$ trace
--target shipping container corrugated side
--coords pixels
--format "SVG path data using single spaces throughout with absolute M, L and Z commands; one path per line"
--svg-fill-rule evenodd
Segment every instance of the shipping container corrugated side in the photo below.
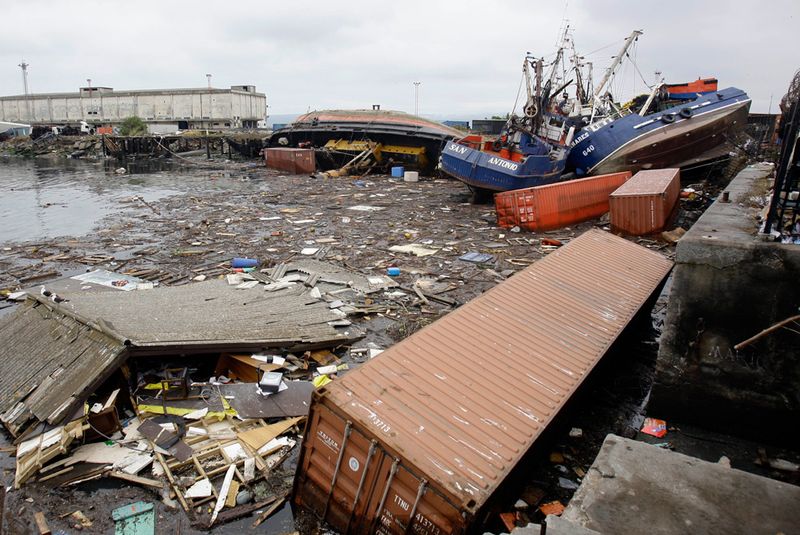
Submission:
M 498 193 L 494 197 L 498 225 L 505 228 L 516 226 L 533 231 L 542 231 L 556 229 L 598 217 L 609 211 L 609 195 L 627 181 L 632 175 L 627 171 L 573 180 L 552 184 Z
M 317 391 L 313 397 L 294 484 L 293 503 L 308 509 L 342 533 L 412 533 L 436 535 L 470 533 L 491 497 L 670 270 L 672 263 L 657 253 L 606 232 L 591 230 L 470 302 L 386 350 L 381 355 Z
M 650 234 L 664 230 L 673 213 L 676 208 L 680 193 L 680 170 L 675 168 L 647 170 L 640 171 L 609 196 L 611 226 L 613 230 L 622 232 L 632 235 L 643 235 Z
M 284 171 L 293 174 L 309 174 L 315 172 L 316 168 L 315 149 L 279 148 L 266 148 L 264 152 L 266 166 L 270 168 Z

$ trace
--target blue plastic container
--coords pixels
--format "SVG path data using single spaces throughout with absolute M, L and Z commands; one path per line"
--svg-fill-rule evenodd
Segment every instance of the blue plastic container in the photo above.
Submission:
M 386 273 L 390 276 L 399 276 L 401 272 L 400 268 L 396 267 L 389 267 Z
M 403 178 L 405 170 L 404 167 L 401 166 L 391 167 L 391 175 L 392 177 Z
M 246 268 L 251 267 L 249 268 L 255 267 L 259 264 L 257 259 L 235 257 L 231 261 L 231 267 L 236 268 Z

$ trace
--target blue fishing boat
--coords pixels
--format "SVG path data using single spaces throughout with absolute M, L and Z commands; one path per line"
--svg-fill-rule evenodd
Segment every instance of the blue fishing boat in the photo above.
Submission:
M 488 141 L 479 136 L 469 136 L 446 144 L 440 155 L 440 169 L 445 173 L 467 184 L 477 196 L 487 192 L 505 191 L 542 185 L 559 181 L 566 165 L 569 146 L 574 129 L 567 120 L 566 115 L 551 98 L 551 79 L 542 85 L 543 60 L 526 56 L 522 69 L 526 80 L 527 97 L 522 116 L 511 114 L 499 138 Z M 531 68 L 535 74 L 535 79 L 531 75 Z M 557 55 L 556 64 L 561 59 Z
M 732 87 L 715 92 L 699 96 L 693 100 L 661 110 L 648 113 L 648 104 L 638 113 L 618 114 L 599 119 L 581 130 L 572 142 L 567 164 L 567 170 L 573 170 L 577 176 L 591 175 L 623 171 L 635 172 L 641 169 L 669 167 L 680 167 L 682 163 L 696 161 L 705 153 L 724 143 L 732 133 L 743 128 L 746 123 L 751 100 L 744 91 Z
M 441 170 L 474 188 L 494 191 L 505 191 L 548 184 L 559 180 L 566 164 L 566 146 L 557 147 L 529 134 L 523 134 L 517 143 L 519 149 L 512 154 L 507 148 L 504 152 L 484 149 L 480 150 L 459 142 L 449 142 L 441 153 Z

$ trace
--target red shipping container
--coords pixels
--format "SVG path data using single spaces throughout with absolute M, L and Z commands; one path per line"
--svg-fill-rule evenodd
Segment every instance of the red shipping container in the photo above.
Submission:
M 610 195 L 610 212 L 612 229 L 632 235 L 646 235 L 664 230 L 676 207 L 680 192 L 680 170 L 676 168 L 649 170 L 640 171 L 627 182 Z
M 630 171 L 625 171 L 529 188 L 495 194 L 495 203 L 498 225 L 507 228 L 517 226 L 532 231 L 552 230 L 598 217 L 609 211 L 609 195 L 627 181 L 631 176 Z
M 316 162 L 314 149 L 283 148 L 268 148 L 264 152 L 266 167 L 279 170 L 294 174 L 308 174 L 316 172 Z

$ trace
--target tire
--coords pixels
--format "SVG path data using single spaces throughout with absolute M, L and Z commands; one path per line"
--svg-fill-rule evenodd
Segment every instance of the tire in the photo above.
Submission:
M 667 124 L 670 124 L 674 122 L 676 118 L 675 119 L 675 114 L 669 113 L 665 114 L 661 117 L 661 121 Z
M 689 108 L 682 108 L 679 114 L 682 118 L 688 119 L 692 117 L 693 115 L 693 111 Z

